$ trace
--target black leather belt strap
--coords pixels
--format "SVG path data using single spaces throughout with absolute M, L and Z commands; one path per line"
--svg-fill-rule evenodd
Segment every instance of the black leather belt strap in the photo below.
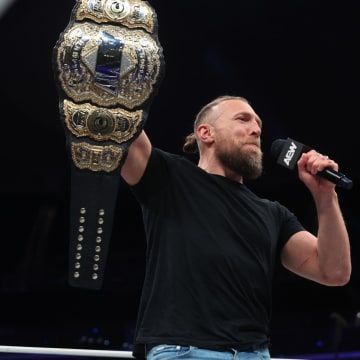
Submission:
M 120 169 L 125 160 L 129 146 L 143 129 L 151 103 L 163 76 L 164 62 L 162 51 L 157 35 L 157 19 L 155 11 L 145 0 L 77 0 L 72 12 L 69 24 L 61 35 L 54 49 L 53 62 L 56 82 L 58 86 L 60 115 L 64 125 L 71 166 L 70 246 L 69 253 L 69 282 L 72 286 L 99 289 L 102 285 L 111 235 L 120 179 Z
M 116 204 L 118 181 L 119 183 L 119 175 L 114 172 L 105 175 L 100 173 L 93 174 L 89 175 L 86 171 L 79 171 L 73 164 L 71 167 L 72 171 L 71 178 L 72 183 L 71 190 L 70 246 L 69 251 L 69 281 L 72 286 L 79 286 L 89 288 L 100 288 L 104 273 L 113 225 L 113 216 Z M 101 196 L 97 193 L 101 190 Z

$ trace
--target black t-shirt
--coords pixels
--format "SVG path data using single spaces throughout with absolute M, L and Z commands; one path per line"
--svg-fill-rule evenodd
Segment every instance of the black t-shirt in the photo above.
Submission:
M 149 163 L 140 182 L 131 188 L 142 209 L 147 244 L 146 271 L 137 322 L 133 356 L 143 357 L 142 344 L 171 344 L 190 345 L 208 349 L 233 348 L 241 349 L 250 345 L 263 343 L 269 341 L 269 326 L 271 314 L 272 282 L 274 265 L 284 244 L 295 233 L 304 229 L 293 213 L 279 203 L 260 198 L 244 185 L 222 176 L 209 174 L 184 157 L 153 148 Z

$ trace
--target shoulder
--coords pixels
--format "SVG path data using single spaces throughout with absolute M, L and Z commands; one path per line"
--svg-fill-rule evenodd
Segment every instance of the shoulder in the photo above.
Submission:
M 190 167 L 192 168 L 197 167 L 191 160 L 182 155 L 168 152 L 159 148 L 155 147 L 153 147 L 151 152 L 150 159 L 149 164 L 150 162 L 150 166 L 154 166 L 156 164 L 162 163 L 172 167 L 184 167 L 182 168 Z

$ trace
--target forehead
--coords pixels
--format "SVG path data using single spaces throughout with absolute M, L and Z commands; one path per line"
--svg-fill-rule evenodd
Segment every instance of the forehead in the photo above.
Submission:
M 228 112 L 232 112 L 243 111 L 255 113 L 252 107 L 247 102 L 243 101 L 240 99 L 230 99 L 220 102 L 215 108 L 219 113 Z
M 220 118 L 224 116 L 228 118 L 232 118 L 242 114 L 247 116 L 254 117 L 257 121 L 261 121 L 259 117 L 255 111 L 249 103 L 240 99 L 229 99 L 231 100 L 226 100 L 220 103 L 214 107 L 214 114 L 216 118 Z

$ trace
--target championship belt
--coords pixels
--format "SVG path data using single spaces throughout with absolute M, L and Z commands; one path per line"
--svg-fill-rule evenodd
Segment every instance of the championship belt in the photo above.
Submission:
M 146 0 L 77 0 L 71 14 L 70 22 L 54 47 L 53 62 L 55 77 L 59 95 L 60 116 L 65 129 L 67 146 L 71 163 L 69 271 L 69 282 L 71 286 L 95 289 L 101 289 L 112 231 L 114 214 L 120 181 L 120 168 L 125 160 L 129 146 L 140 133 L 144 126 L 151 103 L 163 76 L 164 62 L 161 46 L 158 42 L 156 13 Z

